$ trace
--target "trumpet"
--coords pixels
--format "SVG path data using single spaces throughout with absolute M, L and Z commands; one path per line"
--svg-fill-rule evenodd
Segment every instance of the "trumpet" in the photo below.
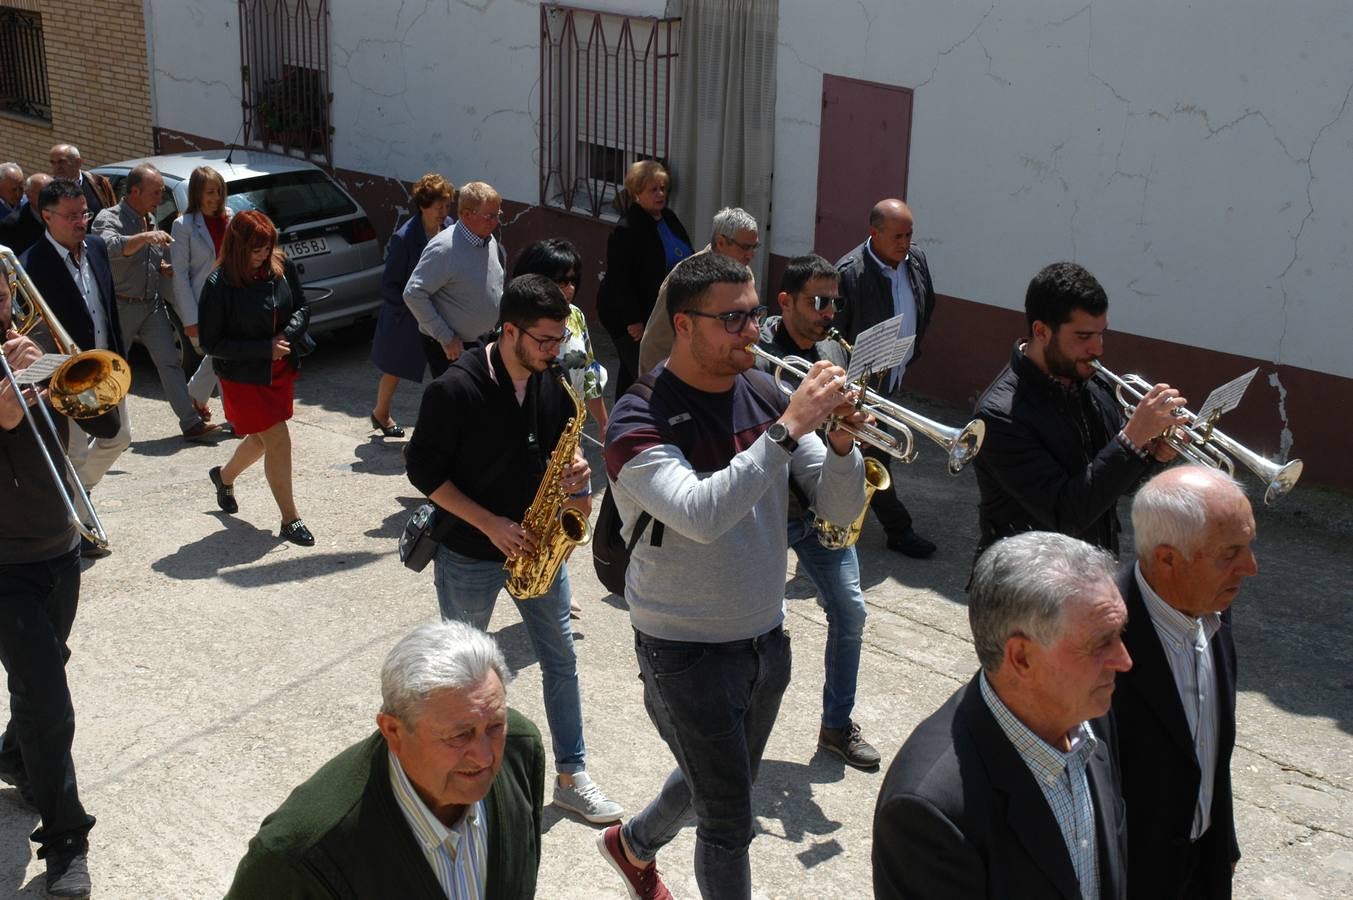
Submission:
M 11 249 L 0 245 L 0 275 L 12 283 L 11 306 L 14 329 L 19 335 L 28 335 L 40 323 L 44 324 L 58 351 L 70 357 L 54 371 L 48 382 L 48 398 L 54 408 L 70 418 L 83 419 L 102 415 L 117 406 L 130 389 L 131 376 L 129 364 L 120 355 L 104 350 L 81 351 L 52 312 Z M 24 414 L 38 443 L 51 478 L 70 516 L 82 536 L 100 547 L 107 547 L 109 540 L 90 498 L 68 454 L 60 452 L 66 476 L 65 480 L 45 442 L 34 410 L 24 403 Z M 61 434 L 44 403 L 35 405 L 54 444 L 62 446 Z M 22 397 L 21 387 L 9 362 L 0 350 L 0 372 L 18 397 Z M 67 478 L 73 490 L 73 497 L 67 493 Z
M 1299 459 L 1281 463 L 1269 460 L 1227 435 L 1215 426 L 1220 411 L 1204 422 L 1188 409 L 1180 409 L 1175 412 L 1181 423 L 1169 429 L 1161 436 L 1168 445 L 1190 463 L 1219 469 L 1233 476 L 1237 460 L 1267 484 L 1263 502 L 1268 506 L 1289 492 L 1297 483 L 1302 474 L 1303 462 Z M 1136 373 L 1119 377 L 1096 360 L 1092 360 L 1091 365 L 1095 372 L 1113 387 L 1116 398 L 1126 416 L 1130 416 L 1152 385 Z
M 870 414 L 887 429 L 870 424 L 852 425 L 835 416 L 828 418 L 826 430 L 842 430 L 861 442 L 877 448 L 900 462 L 910 463 L 918 456 L 913 433 L 918 432 L 946 449 L 948 472 L 957 475 L 979 452 L 985 435 L 985 425 L 979 420 L 972 420 L 960 429 L 946 426 L 898 404 L 864 385 L 868 377 L 867 373 L 861 382 L 856 408 Z M 780 358 L 754 344 L 746 347 L 747 352 L 773 366 L 776 386 L 785 394 L 792 394 L 794 389 L 782 381 L 787 373 L 802 382 L 812 365 L 805 360 L 795 356 Z

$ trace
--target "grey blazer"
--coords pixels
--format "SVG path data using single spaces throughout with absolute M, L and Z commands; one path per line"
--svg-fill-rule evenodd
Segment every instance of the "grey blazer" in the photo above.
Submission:
M 173 242 L 170 246 L 170 260 L 173 266 L 173 300 L 175 309 L 184 327 L 198 324 L 198 299 L 207 278 L 216 267 L 216 250 L 210 234 L 200 213 L 187 213 L 175 220 L 171 228 Z

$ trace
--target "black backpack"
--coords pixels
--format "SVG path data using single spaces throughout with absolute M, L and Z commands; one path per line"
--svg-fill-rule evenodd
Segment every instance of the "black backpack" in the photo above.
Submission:
M 602 500 L 592 532 L 591 546 L 594 566 L 598 579 L 607 590 L 618 596 L 624 597 L 626 573 L 632 552 L 651 521 L 653 525 L 650 543 L 652 547 L 661 547 L 664 529 L 663 523 L 657 521 L 646 511 L 641 512 L 628 542 L 622 537 L 622 523 L 609 486 Z M 775 409 L 783 409 L 784 398 L 768 379 L 748 379 L 755 394 Z M 627 394 L 632 393 L 647 401 L 651 399 L 656 381 L 655 372 L 647 372 L 628 388 Z M 684 450 L 680 441 L 674 437 L 673 443 Z

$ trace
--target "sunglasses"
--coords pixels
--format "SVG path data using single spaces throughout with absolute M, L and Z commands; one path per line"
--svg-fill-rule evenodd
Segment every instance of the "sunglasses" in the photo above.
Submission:
M 576 288 L 580 282 L 577 275 L 567 275 L 565 276 L 553 279 L 554 283 L 559 287 L 572 286 Z
M 825 311 L 830 306 L 837 312 L 842 312 L 846 303 L 846 298 L 840 296 L 818 295 L 813 295 L 812 298 L 814 309 L 819 312 Z
M 707 313 L 695 310 L 683 310 L 684 314 L 706 318 L 717 319 L 723 323 L 725 331 L 730 334 L 739 334 L 744 330 L 749 320 L 758 326 L 768 313 L 768 306 L 760 305 L 750 310 L 737 310 L 720 313 Z

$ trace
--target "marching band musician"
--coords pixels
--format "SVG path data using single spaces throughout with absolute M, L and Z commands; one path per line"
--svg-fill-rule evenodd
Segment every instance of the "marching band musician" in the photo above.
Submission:
M 834 411 L 862 420 L 843 400 L 844 370 L 823 360 L 815 365 L 787 403 L 765 373 L 749 372 L 755 359 L 745 348 L 757 339 L 765 307 L 759 305 L 749 268 L 713 253 L 689 259 L 671 273 L 667 300 L 676 342 L 646 397 L 632 389 L 616 403 L 608 428 L 605 453 L 608 476 L 627 540 L 632 537 L 644 512 L 647 535 L 633 545 L 625 583 L 646 710 L 678 762 L 655 799 L 623 826 L 608 827 L 598 841 L 603 856 L 625 880 L 631 897 L 670 898 L 653 859 L 695 812 L 696 823 L 695 876 L 703 897 L 731 898 L 751 896 L 752 784 L 790 676 L 790 641 L 783 628 L 789 482 L 791 477 L 829 521 L 850 521 L 864 505 L 863 461 L 849 434 L 832 430 L 823 441 L 814 433 Z
M 812 517 L 796 484 L 790 480 L 789 544 L 814 586 L 827 619 L 823 708 L 818 740 L 819 747 L 840 756 L 847 764 L 862 770 L 875 770 L 880 764 L 880 753 L 863 738 L 859 725 L 852 720 L 866 608 L 861 588 L 858 560 L 854 546 L 831 549 L 819 542 Z M 812 364 L 822 358 L 845 369 L 849 363 L 839 342 L 827 339 L 827 333 L 844 302 L 839 291 L 839 272 L 825 259 L 815 254 L 791 258 L 782 275 L 778 300 L 783 315 L 768 318 L 762 325 L 760 347 L 778 358 L 796 356 Z M 769 369 L 769 362 L 758 358 L 758 368 Z
M 487 630 L 498 594 L 506 584 L 505 558 L 537 552 L 537 537 L 518 524 L 531 504 L 553 448 L 575 410 L 567 394 L 548 370 L 568 332 L 569 307 L 558 285 L 542 275 L 527 275 L 511 280 L 503 292 L 496 332 L 464 352 L 426 388 L 406 457 L 409 480 L 451 518 L 434 560 L 436 592 L 442 616 Z M 542 597 L 515 602 L 541 665 L 545 708 L 558 775 L 552 802 L 596 824 L 620 819 L 623 807 L 608 798 L 586 772 L 582 712 L 570 614 L 570 587 L 565 565 Z M 575 498 L 569 502 L 586 515 L 590 508 L 590 468 L 579 451 L 561 486 Z
M 6 378 L 0 381 L 0 453 L 7 476 L 0 479 L 0 658 L 9 679 L 11 718 L 0 741 L 0 779 L 16 787 L 25 803 L 41 816 L 41 825 L 31 836 L 39 845 L 38 857 L 47 859 L 47 893 L 57 897 L 87 897 L 91 885 L 87 862 L 88 834 L 95 821 L 80 803 L 73 761 L 74 711 L 64 665 L 70 652 L 66 644 L 76 614 L 81 580 L 79 534 L 60 494 L 66 487 L 54 479 L 43 457 L 43 447 L 53 460 L 63 459 L 65 435 L 31 427 L 23 406 L 45 401 L 45 392 L 26 389 L 20 398 Z M 12 371 L 21 371 L 43 355 L 36 343 L 12 330 L 12 296 L 7 274 L 0 277 L 0 326 L 5 360 Z M 117 409 L 76 423 L 90 435 L 110 440 L 120 429 Z M 64 417 L 47 408 L 60 432 L 70 427 Z
M 1107 325 L 1107 294 L 1094 276 L 1079 264 L 1061 261 L 1045 267 L 1030 281 L 1024 302 L 1030 336 L 1016 342 L 1010 362 L 978 399 L 975 412 L 986 428 L 986 439 L 975 465 L 980 494 L 978 554 L 999 539 L 1029 530 L 1059 531 L 1118 554 L 1120 526 L 1116 511 L 1117 499 L 1150 472 L 1157 462 L 1169 462 L 1176 454 L 1159 435 L 1176 422 L 1175 412 L 1187 403 L 1169 384 L 1154 384 L 1126 421 L 1112 392 L 1093 378 L 1091 362 L 1102 355 Z

